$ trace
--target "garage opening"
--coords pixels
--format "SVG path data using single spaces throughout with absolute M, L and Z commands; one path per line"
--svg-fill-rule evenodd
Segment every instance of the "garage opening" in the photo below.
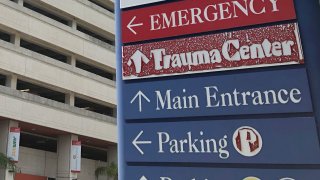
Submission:
M 0 74 L 0 84 L 1 86 L 5 86 L 6 84 L 6 76 L 2 74 Z
M 43 46 L 39 45 L 36 44 L 26 40 L 21 39 L 20 46 L 22 47 L 30 50 L 43 55 L 48 57 L 52 58 L 61 62 L 67 63 L 67 56 L 55 51 Z
M 54 12 L 49 12 L 48 10 L 44 9 L 43 9 L 39 6 L 37 6 L 28 2 L 25 1 L 23 5 L 24 7 L 36 12 L 43 15 L 56 21 L 65 25 L 69 26 L 70 23 L 69 22 L 67 19 L 62 17 L 58 15 L 53 13 Z
M 76 68 L 77 67 L 84 70 L 92 73 L 105 78 L 112 80 L 115 80 L 113 79 L 114 75 L 113 74 L 106 71 L 102 69 L 98 68 L 95 67 L 77 60 L 76 64 Z
M 32 94 L 49 99 L 53 100 L 58 102 L 65 103 L 65 94 L 60 92 L 55 91 L 44 87 L 40 86 L 24 81 L 18 79 L 17 86 L 17 90 L 21 90 L 20 91 Z
M 83 33 L 93 37 L 99 40 L 111 45 L 115 45 L 115 42 L 112 40 L 110 40 L 104 37 L 103 36 L 96 33 L 92 31 L 87 28 L 85 28 L 85 27 L 78 24 L 77 25 L 77 30 Z
M 7 42 L 11 42 L 11 35 L 3 31 L 0 31 L 0 39 Z
M 114 117 L 113 108 L 102 105 L 92 102 L 76 97 L 75 100 L 75 107 L 77 107 L 86 110 L 94 112 L 105 115 Z

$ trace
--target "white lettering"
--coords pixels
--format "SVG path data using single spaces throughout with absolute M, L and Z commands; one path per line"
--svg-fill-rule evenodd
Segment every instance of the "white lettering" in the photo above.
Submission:
M 158 14 L 154 14 L 156 15 L 152 15 L 150 16 L 151 20 L 151 29 L 152 31 L 161 29 L 161 24 L 160 26 L 159 21 L 160 15 Z M 158 27 L 155 27 L 156 26 Z
M 160 180 L 173 180 L 171 178 L 167 177 L 160 177 Z
M 270 0 L 270 1 L 272 4 L 273 8 L 272 12 L 275 12 L 279 11 L 277 4 L 277 1 L 279 0 Z
M 219 140 L 212 138 L 208 138 L 210 139 L 205 138 L 205 133 L 201 130 L 198 135 L 194 135 L 191 131 L 186 133 L 185 138 L 179 139 L 172 138 L 167 132 L 158 132 L 159 146 L 158 154 L 159 153 L 181 154 L 184 153 L 209 153 L 218 154 L 219 158 L 224 159 L 228 159 L 230 154 L 229 155 L 229 151 L 226 149 L 228 146 L 227 139 L 227 135 L 225 135 L 221 138 Z
M 217 102 L 216 103 L 217 99 L 217 95 L 216 93 L 218 92 L 218 88 L 216 86 L 213 86 L 209 87 L 205 87 L 206 91 L 207 106 L 205 107 L 217 107 L 221 104 L 218 103 L 220 103 L 219 101 Z M 215 103 L 216 102 L 213 106 L 211 99 L 212 97 Z M 215 91 L 212 96 L 211 90 L 212 89 Z
M 264 6 L 260 11 L 261 12 L 257 12 L 258 10 L 255 9 L 254 4 L 255 0 L 251 0 L 249 4 L 249 5 L 251 12 L 253 12 L 255 14 L 261 14 L 266 13 L 266 9 Z M 263 2 L 266 0 L 261 0 Z
M 236 89 L 233 90 L 232 93 L 228 92 L 220 92 L 217 86 L 211 86 L 205 87 L 206 99 L 206 107 L 209 108 L 224 107 L 243 106 L 252 105 L 256 106 L 267 105 L 285 104 L 292 103 L 297 104 L 302 101 L 302 94 L 300 90 L 296 88 L 290 89 L 291 90 L 285 89 L 281 89 L 277 91 L 276 90 L 256 91 L 251 92 L 249 91 L 245 92 L 241 92 Z
M 240 15 L 244 16 L 248 16 L 252 14 L 258 15 L 267 13 L 271 14 L 280 11 L 278 4 L 278 0 L 243 0 L 241 1 L 236 1 L 215 3 L 213 2 L 202 8 L 196 7 L 187 9 L 183 9 L 166 13 L 162 13 L 156 14 L 150 16 L 151 31 L 159 30 L 163 29 L 174 28 L 183 26 L 201 24 L 207 22 L 221 21 L 233 18 L 234 19 L 239 18 Z M 271 3 L 272 7 L 269 7 Z

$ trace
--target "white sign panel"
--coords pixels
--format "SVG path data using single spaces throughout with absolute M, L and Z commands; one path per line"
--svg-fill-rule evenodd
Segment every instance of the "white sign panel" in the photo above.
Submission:
M 76 173 L 80 173 L 81 169 L 81 141 L 72 141 L 71 152 L 71 162 L 70 160 L 71 166 L 71 172 Z
M 19 152 L 20 134 L 20 128 L 12 127 L 11 126 L 8 138 L 8 143 L 7 154 L 8 158 L 11 158 L 14 162 L 18 162 L 19 158 Z
M 121 8 L 125 8 L 132 7 L 145 4 L 149 4 L 151 3 L 165 1 L 163 0 L 121 0 L 120 2 L 120 6 Z

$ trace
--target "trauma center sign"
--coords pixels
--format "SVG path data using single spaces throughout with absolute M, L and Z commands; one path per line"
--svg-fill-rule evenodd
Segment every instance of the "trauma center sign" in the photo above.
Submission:
M 286 24 L 280 25 L 230 32 L 172 40 L 134 45 L 123 46 L 123 79 L 132 79 L 148 77 L 154 77 L 194 73 L 200 73 L 212 71 L 223 71 L 227 70 L 273 66 L 292 64 L 300 64 L 304 63 L 303 55 L 299 32 L 297 24 Z

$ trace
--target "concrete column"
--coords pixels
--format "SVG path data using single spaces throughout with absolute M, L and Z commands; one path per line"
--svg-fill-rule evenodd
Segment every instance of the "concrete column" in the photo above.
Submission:
M 116 119 L 117 115 L 117 108 L 115 108 L 117 107 L 113 108 L 113 117 L 115 117 Z
M 25 1 L 22 0 L 16 0 L 16 1 L 19 5 L 23 6 L 23 2 Z
M 72 92 L 71 92 L 65 95 L 65 103 L 71 106 L 74 106 L 75 104 L 75 94 Z
M 57 151 L 58 157 L 58 165 L 57 180 L 72 180 L 77 179 L 77 174 L 71 172 L 70 164 L 71 154 L 71 149 L 72 141 L 74 140 L 78 140 L 78 136 L 68 134 L 70 135 L 63 135 L 59 136 L 58 141 L 58 147 Z
M 6 86 L 11 88 L 12 89 L 17 89 L 17 75 L 12 74 L 12 75 L 7 76 L 6 82 Z
M 8 142 L 9 131 L 10 127 L 18 127 L 18 122 L 7 120 L 3 120 L 1 121 L 0 122 L 0 152 L 6 155 L 7 154 Z M 14 180 L 14 178 L 13 173 L 8 172 L 8 170 L 0 169 L 0 179 L 3 180 Z
M 12 38 L 11 37 L 11 41 L 16 47 L 20 47 L 21 38 L 20 34 L 16 34 L 11 36 Z
M 108 147 L 107 158 L 109 166 L 113 161 L 113 163 L 118 164 L 118 157 L 117 153 L 118 155 L 117 151 L 118 153 L 117 148 L 117 146 L 115 145 L 116 146 L 112 146 Z M 113 180 L 113 178 L 108 177 L 108 180 Z
M 76 65 L 76 59 L 75 55 L 70 55 L 72 56 L 68 58 L 67 63 L 70 64 L 70 65 L 75 67 Z
M 108 147 L 108 151 L 106 152 L 108 152 L 107 157 L 108 163 L 112 163 L 113 162 L 117 164 L 118 164 L 117 150 L 117 146 L 115 145 L 116 146 L 112 146 Z
M 72 29 L 76 30 L 77 28 L 77 23 L 75 19 L 73 19 L 70 23 L 70 24 L 72 28 Z

